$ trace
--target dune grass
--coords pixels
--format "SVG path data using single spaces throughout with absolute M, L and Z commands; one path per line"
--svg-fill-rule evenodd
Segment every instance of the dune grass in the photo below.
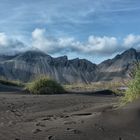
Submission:
M 54 80 L 50 78 L 45 76 L 45 77 L 42 76 L 35 79 L 35 80 L 31 82 L 26 85 L 26 91 L 27 89 L 30 93 L 37 94 L 60 94 L 64 93 L 64 88 L 58 83 Z
M 122 99 L 123 103 L 126 103 L 131 102 L 139 98 L 140 96 L 140 64 L 138 64 L 135 68 L 133 72 L 132 71 L 133 75 L 132 74 L 133 78 L 128 85 L 128 89 L 125 94 L 125 95 Z
M 64 85 L 65 90 L 70 91 L 70 92 L 73 91 L 81 91 L 79 92 L 84 91 L 82 92 L 90 91 L 92 92 L 100 90 L 110 90 L 117 94 L 118 95 L 123 93 L 124 91 L 118 89 L 121 87 L 125 87 L 126 85 L 126 81 L 120 81 L 122 82 L 114 81 L 109 82 L 105 81 L 107 82 L 96 82 L 88 84 L 84 84 L 80 83 L 78 85 L 78 83 L 66 85 Z

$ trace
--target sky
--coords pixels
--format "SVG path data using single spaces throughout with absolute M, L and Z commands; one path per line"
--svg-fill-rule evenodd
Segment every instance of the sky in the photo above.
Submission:
M 0 54 L 7 54 L 12 55 L 19 52 L 28 50 L 33 49 L 38 49 L 50 55 L 55 57 L 65 55 L 67 55 L 69 59 L 78 58 L 85 58 L 93 62 L 98 63 L 117 54 L 132 47 L 138 50 L 140 49 L 140 0 L 0 0 Z

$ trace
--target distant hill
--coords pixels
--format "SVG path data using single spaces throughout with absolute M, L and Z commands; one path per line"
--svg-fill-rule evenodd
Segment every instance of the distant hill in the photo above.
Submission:
M 128 74 L 129 70 L 133 67 L 134 62 L 138 61 L 140 58 L 140 53 L 138 52 L 134 49 L 130 49 L 117 56 L 112 59 L 107 60 L 98 65 L 95 64 L 85 59 L 81 59 L 77 58 L 72 60 L 68 60 L 67 56 L 57 57 L 59 58 L 54 58 L 48 55 L 43 52 L 35 50 L 33 51 L 29 51 L 18 54 L 14 56 L 0 56 L 0 76 L 2 76 L 9 79 L 16 80 L 20 80 L 26 82 L 33 79 L 34 78 L 39 75 L 48 75 L 56 80 L 61 83 L 86 83 L 100 81 L 119 80 L 128 78 Z

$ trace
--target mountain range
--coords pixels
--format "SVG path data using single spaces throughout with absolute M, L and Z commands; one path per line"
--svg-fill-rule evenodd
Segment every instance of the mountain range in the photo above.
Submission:
M 111 59 L 106 60 L 99 64 L 98 65 L 91 62 L 85 59 L 81 59 L 77 58 L 72 60 L 68 60 L 67 56 L 57 57 L 59 58 L 54 58 L 49 55 L 48 55 L 43 52 L 36 50 L 28 51 L 14 55 L 15 56 L 0 55 L 0 76 L 12 80 L 19 80 L 25 82 L 32 80 L 36 77 L 42 75 L 46 75 L 51 77 L 61 83 L 86 83 L 103 81 L 120 80 L 126 79 L 129 78 L 129 74 L 130 70 L 134 67 L 134 63 L 140 60 L 140 52 L 136 51 L 136 50 L 132 48 L 128 50 L 127 50 Z

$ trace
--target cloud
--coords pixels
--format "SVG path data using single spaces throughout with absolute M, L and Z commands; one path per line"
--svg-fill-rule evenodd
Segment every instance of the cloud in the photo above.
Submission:
M 73 37 L 69 37 L 57 38 L 58 39 L 51 37 L 46 37 L 46 31 L 43 29 L 35 29 L 32 34 L 32 36 L 33 44 L 32 42 L 33 47 L 37 48 L 41 50 L 46 51 L 46 53 L 54 54 L 58 52 L 61 53 L 74 52 L 85 54 L 97 54 L 95 53 L 102 54 L 107 54 L 114 53 L 118 48 L 118 44 L 119 46 L 117 39 L 114 37 L 109 37 L 105 36 L 103 37 L 89 36 L 86 42 L 82 42 L 78 41 L 74 38 Z
M 46 51 L 46 53 L 50 53 L 53 54 L 58 52 L 60 53 L 69 49 L 71 50 L 75 47 L 76 43 L 75 45 L 76 41 L 75 42 L 74 38 L 69 38 L 71 37 L 67 38 L 68 37 L 60 38 L 57 39 L 53 37 L 46 37 L 46 33 L 45 29 L 37 29 L 39 28 L 35 29 L 32 33 L 32 45 L 33 47 L 41 50 Z
M 105 36 L 103 37 L 89 36 L 87 44 L 85 45 L 85 49 L 86 48 L 88 53 L 90 52 L 94 53 L 92 52 L 103 53 L 109 54 L 107 53 L 113 53 L 115 50 L 116 52 L 116 50 L 118 46 L 118 42 L 116 38 L 114 37 L 109 37 Z
M 140 35 L 136 35 L 131 34 L 127 35 L 124 39 L 124 41 L 123 45 L 127 48 L 134 47 L 140 49 Z
M 36 28 L 32 33 L 32 39 L 31 44 L 26 45 L 22 42 L 16 39 L 9 38 L 5 33 L 0 33 L 0 54 L 13 54 L 31 49 L 33 48 L 41 50 L 51 55 L 57 55 L 55 54 L 63 55 L 76 54 L 81 55 L 92 56 L 97 55 L 102 57 L 104 56 L 108 56 L 125 50 L 134 47 L 132 48 L 140 49 L 140 35 L 136 35 L 130 34 L 125 37 L 120 41 L 116 37 L 102 36 L 103 37 L 99 36 L 90 35 L 86 40 L 87 41 L 80 41 L 76 39 L 73 37 L 61 37 L 57 38 L 53 37 L 48 37 L 45 29 Z
M 0 33 L 0 54 L 5 54 L 12 55 L 16 53 L 24 51 L 28 49 L 29 49 L 25 44 L 18 40 L 9 38 L 5 33 Z
M 69 53 L 67 52 L 76 53 L 87 54 L 91 55 L 95 54 L 102 55 L 107 55 L 120 52 L 130 48 L 133 48 L 140 49 L 140 35 L 136 35 L 130 34 L 123 38 L 122 41 L 119 41 L 116 37 L 112 37 L 104 36 L 103 37 L 95 36 L 92 35 L 87 38 L 87 41 L 84 42 L 76 40 L 74 37 L 60 37 L 62 38 L 48 37 L 46 35 L 47 33 L 45 29 L 38 29 L 38 28 L 34 30 L 32 34 L 32 38 L 33 42 L 32 43 L 33 47 L 37 48 L 46 52 L 47 53 L 51 54 L 60 53 Z
M 63 36 L 71 36 L 80 38 L 84 39 L 88 36 L 93 33 L 100 35 L 109 34 L 115 34 L 116 36 L 123 35 L 129 32 L 133 32 L 138 33 L 138 26 L 140 22 L 139 16 L 139 7 L 140 2 L 137 0 L 132 1 L 132 0 L 123 1 L 121 0 L 81 0 L 73 0 L 69 1 L 63 0 L 58 1 L 56 0 L 47 0 L 49 1 L 44 0 L 38 1 L 40 0 L 25 0 L 21 2 L 21 0 L 8 1 L 6 0 L 2 0 L 0 7 L 1 11 L 0 18 L 1 19 L 0 24 L 1 30 L 9 34 L 17 36 L 21 34 L 28 39 L 32 30 L 36 27 L 42 27 L 47 28 L 50 33 L 56 36 L 62 35 Z
M 6 33 L 0 33 L 0 46 L 4 46 L 3 47 L 8 45 L 8 40 L 6 35 L 4 34 Z

